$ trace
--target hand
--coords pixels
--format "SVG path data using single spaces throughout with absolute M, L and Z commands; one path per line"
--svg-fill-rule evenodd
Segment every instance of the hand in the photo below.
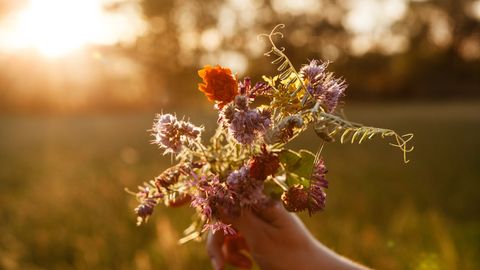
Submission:
M 248 250 L 261 269 L 294 269 L 298 270 L 319 269 L 343 269 L 347 270 L 358 269 L 367 269 L 340 256 L 319 243 L 309 232 L 297 216 L 286 211 L 280 203 L 259 212 L 254 212 L 249 209 L 244 209 L 241 216 L 237 218 L 227 217 L 222 219 L 227 223 L 232 224 L 236 230 L 241 234 L 235 238 L 224 237 L 222 231 L 209 235 L 207 242 L 207 249 L 212 260 L 212 264 L 215 270 L 222 269 L 227 262 L 244 269 L 250 269 L 253 265 L 245 254 Z

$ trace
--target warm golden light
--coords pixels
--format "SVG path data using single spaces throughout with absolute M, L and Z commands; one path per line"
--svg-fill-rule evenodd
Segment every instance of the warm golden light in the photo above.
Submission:
M 146 24 L 142 17 L 140 7 L 134 0 L 125 5 L 121 5 L 118 1 L 112 1 L 84 0 L 80 1 L 62 0 L 30 0 L 24 8 L 17 12 L 12 14 L 0 23 L 0 49 L 11 51 L 25 49 L 34 49 L 46 56 L 52 57 L 60 56 L 78 49 L 90 44 L 99 45 L 110 45 L 120 42 L 127 42 L 132 41 L 145 30 Z M 105 10 L 105 5 L 118 5 L 114 12 Z

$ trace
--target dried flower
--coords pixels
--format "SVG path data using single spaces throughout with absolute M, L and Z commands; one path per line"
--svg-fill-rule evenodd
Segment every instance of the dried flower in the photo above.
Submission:
M 281 198 L 284 206 L 287 211 L 294 212 L 298 212 L 302 211 L 306 209 L 308 205 L 308 193 L 304 188 L 304 186 L 300 185 L 296 185 L 292 186 L 286 191 L 282 194 Z
M 139 190 L 136 194 L 136 198 L 140 203 L 134 210 L 137 215 L 137 225 L 147 221 L 150 216 L 152 215 L 154 208 L 159 202 L 163 198 L 163 194 L 159 192 L 157 188 L 152 188 L 149 183 L 145 183 L 145 186 L 138 186 Z
M 153 125 L 152 131 L 154 136 L 155 136 L 154 143 L 165 149 L 165 154 L 168 153 L 179 154 L 182 150 L 184 145 L 189 145 L 196 140 L 198 140 L 203 129 L 185 121 L 180 121 L 174 116 L 170 114 L 158 114 L 156 120 Z
M 326 194 L 323 189 L 321 183 L 316 181 L 312 181 L 309 190 L 308 211 L 310 215 L 313 213 L 323 210 L 325 208 L 326 198 Z
M 193 169 L 201 168 L 204 164 L 200 162 L 182 162 L 165 170 L 158 176 L 154 179 L 155 185 L 159 190 L 162 188 L 168 188 L 172 185 L 178 182 L 181 176 L 190 176 Z
M 312 172 L 311 180 L 318 183 L 318 185 L 324 188 L 328 188 L 328 182 L 326 178 L 325 177 L 326 173 L 328 172 L 324 163 L 324 159 L 320 158 L 319 159 L 315 161 L 313 169 L 313 174 Z
M 249 162 L 249 175 L 253 178 L 259 180 L 264 180 L 270 175 L 274 175 L 280 167 L 280 163 L 279 159 L 277 155 L 266 150 L 266 146 L 264 143 L 262 146 L 262 150 L 261 154 L 254 156 Z
M 227 68 L 224 68 L 218 65 L 213 67 L 207 65 L 202 69 L 198 71 L 198 75 L 202 78 L 203 82 L 198 85 L 200 91 L 204 93 L 207 97 L 209 101 L 217 102 L 219 108 L 221 108 L 228 103 L 231 102 L 238 93 L 238 86 L 236 78 L 232 74 L 231 70 Z
M 187 203 L 191 203 L 192 198 L 189 194 L 185 193 L 179 193 L 178 195 L 173 198 L 166 200 L 166 202 L 167 206 L 172 207 L 178 207 L 186 205 Z
M 134 210 L 137 215 L 137 225 L 139 225 L 147 221 L 149 217 L 153 214 L 154 207 L 156 206 L 156 201 L 152 199 L 147 199 L 139 205 Z

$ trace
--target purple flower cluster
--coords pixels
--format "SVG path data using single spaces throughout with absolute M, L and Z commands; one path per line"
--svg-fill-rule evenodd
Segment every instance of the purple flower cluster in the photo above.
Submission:
M 202 175 L 200 177 L 192 173 L 192 179 L 189 185 L 197 187 L 197 192 L 193 197 L 191 204 L 192 207 L 196 208 L 206 221 L 203 231 L 210 229 L 215 230 L 222 230 L 227 234 L 235 234 L 235 232 L 232 228 L 218 220 L 219 211 L 224 211 L 229 214 L 238 212 L 235 206 L 234 196 L 224 183 L 220 182 L 218 176 L 211 175 L 209 176 Z
M 236 233 L 237 232 L 233 229 L 231 224 L 226 224 L 220 221 L 217 221 L 213 223 L 208 223 L 203 227 L 202 232 L 204 232 L 210 230 L 211 230 L 214 235 L 217 231 L 223 231 L 224 235 L 235 235 Z
M 265 130 L 271 125 L 271 113 L 265 110 L 251 109 L 249 107 L 249 98 L 244 95 L 237 95 L 233 102 L 224 107 L 220 114 L 219 120 L 223 125 L 224 127 L 228 127 L 229 131 L 238 142 L 245 145 L 253 143 L 259 134 L 264 134 Z
M 159 200 L 163 198 L 163 194 L 157 191 L 159 189 L 152 188 L 147 185 L 145 186 L 139 186 L 139 190 L 136 194 L 137 199 L 140 203 L 134 210 L 137 215 L 137 225 L 147 221 L 154 211 L 154 207 L 158 204 Z
M 339 99 L 343 94 L 347 86 L 344 81 L 340 79 L 334 78 L 332 73 L 325 72 L 330 62 L 321 62 L 317 60 L 312 60 L 308 65 L 304 65 L 300 70 L 300 74 L 305 81 L 306 87 L 308 92 L 316 99 L 321 102 L 321 103 L 327 112 L 332 112 L 336 108 Z
M 328 188 L 328 182 L 324 175 L 327 173 L 326 165 L 325 167 L 324 162 L 321 158 L 314 163 L 313 172 L 311 178 L 309 193 L 309 199 L 308 210 L 310 215 L 315 212 L 325 209 L 326 197 L 326 193 L 324 192 L 324 188 Z
M 244 165 L 239 169 L 234 171 L 228 176 L 226 181 L 228 188 L 232 191 L 235 196 L 236 202 L 242 207 L 259 207 L 265 204 L 268 200 L 267 196 L 263 192 L 264 180 L 250 177 L 250 172 L 248 167 Z
M 250 98 L 254 98 L 259 95 L 266 95 L 272 88 L 268 83 L 264 82 L 260 82 L 256 83 L 252 88 L 251 84 L 251 80 L 248 76 L 243 80 L 244 81 L 239 83 L 239 91 L 240 95 L 248 96 Z
M 170 153 L 177 154 L 181 152 L 185 144 L 190 144 L 199 138 L 203 128 L 198 127 L 188 122 L 179 120 L 174 116 L 170 114 L 159 114 L 154 122 L 152 130 L 155 137 L 154 143 L 165 149 L 165 153 Z

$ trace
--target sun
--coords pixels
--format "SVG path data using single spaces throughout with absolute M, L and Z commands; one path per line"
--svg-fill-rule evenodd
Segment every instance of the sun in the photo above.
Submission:
M 122 41 L 134 39 L 145 30 L 146 24 L 142 17 L 141 12 L 136 6 L 129 6 L 116 13 L 106 11 L 105 3 L 114 3 L 114 1 L 83 0 L 79 1 L 67 0 L 29 0 L 24 8 L 8 17 L 0 26 L 0 47 L 7 50 L 33 49 L 48 57 L 54 57 L 61 56 L 82 48 L 89 44 L 106 45 L 111 45 Z

